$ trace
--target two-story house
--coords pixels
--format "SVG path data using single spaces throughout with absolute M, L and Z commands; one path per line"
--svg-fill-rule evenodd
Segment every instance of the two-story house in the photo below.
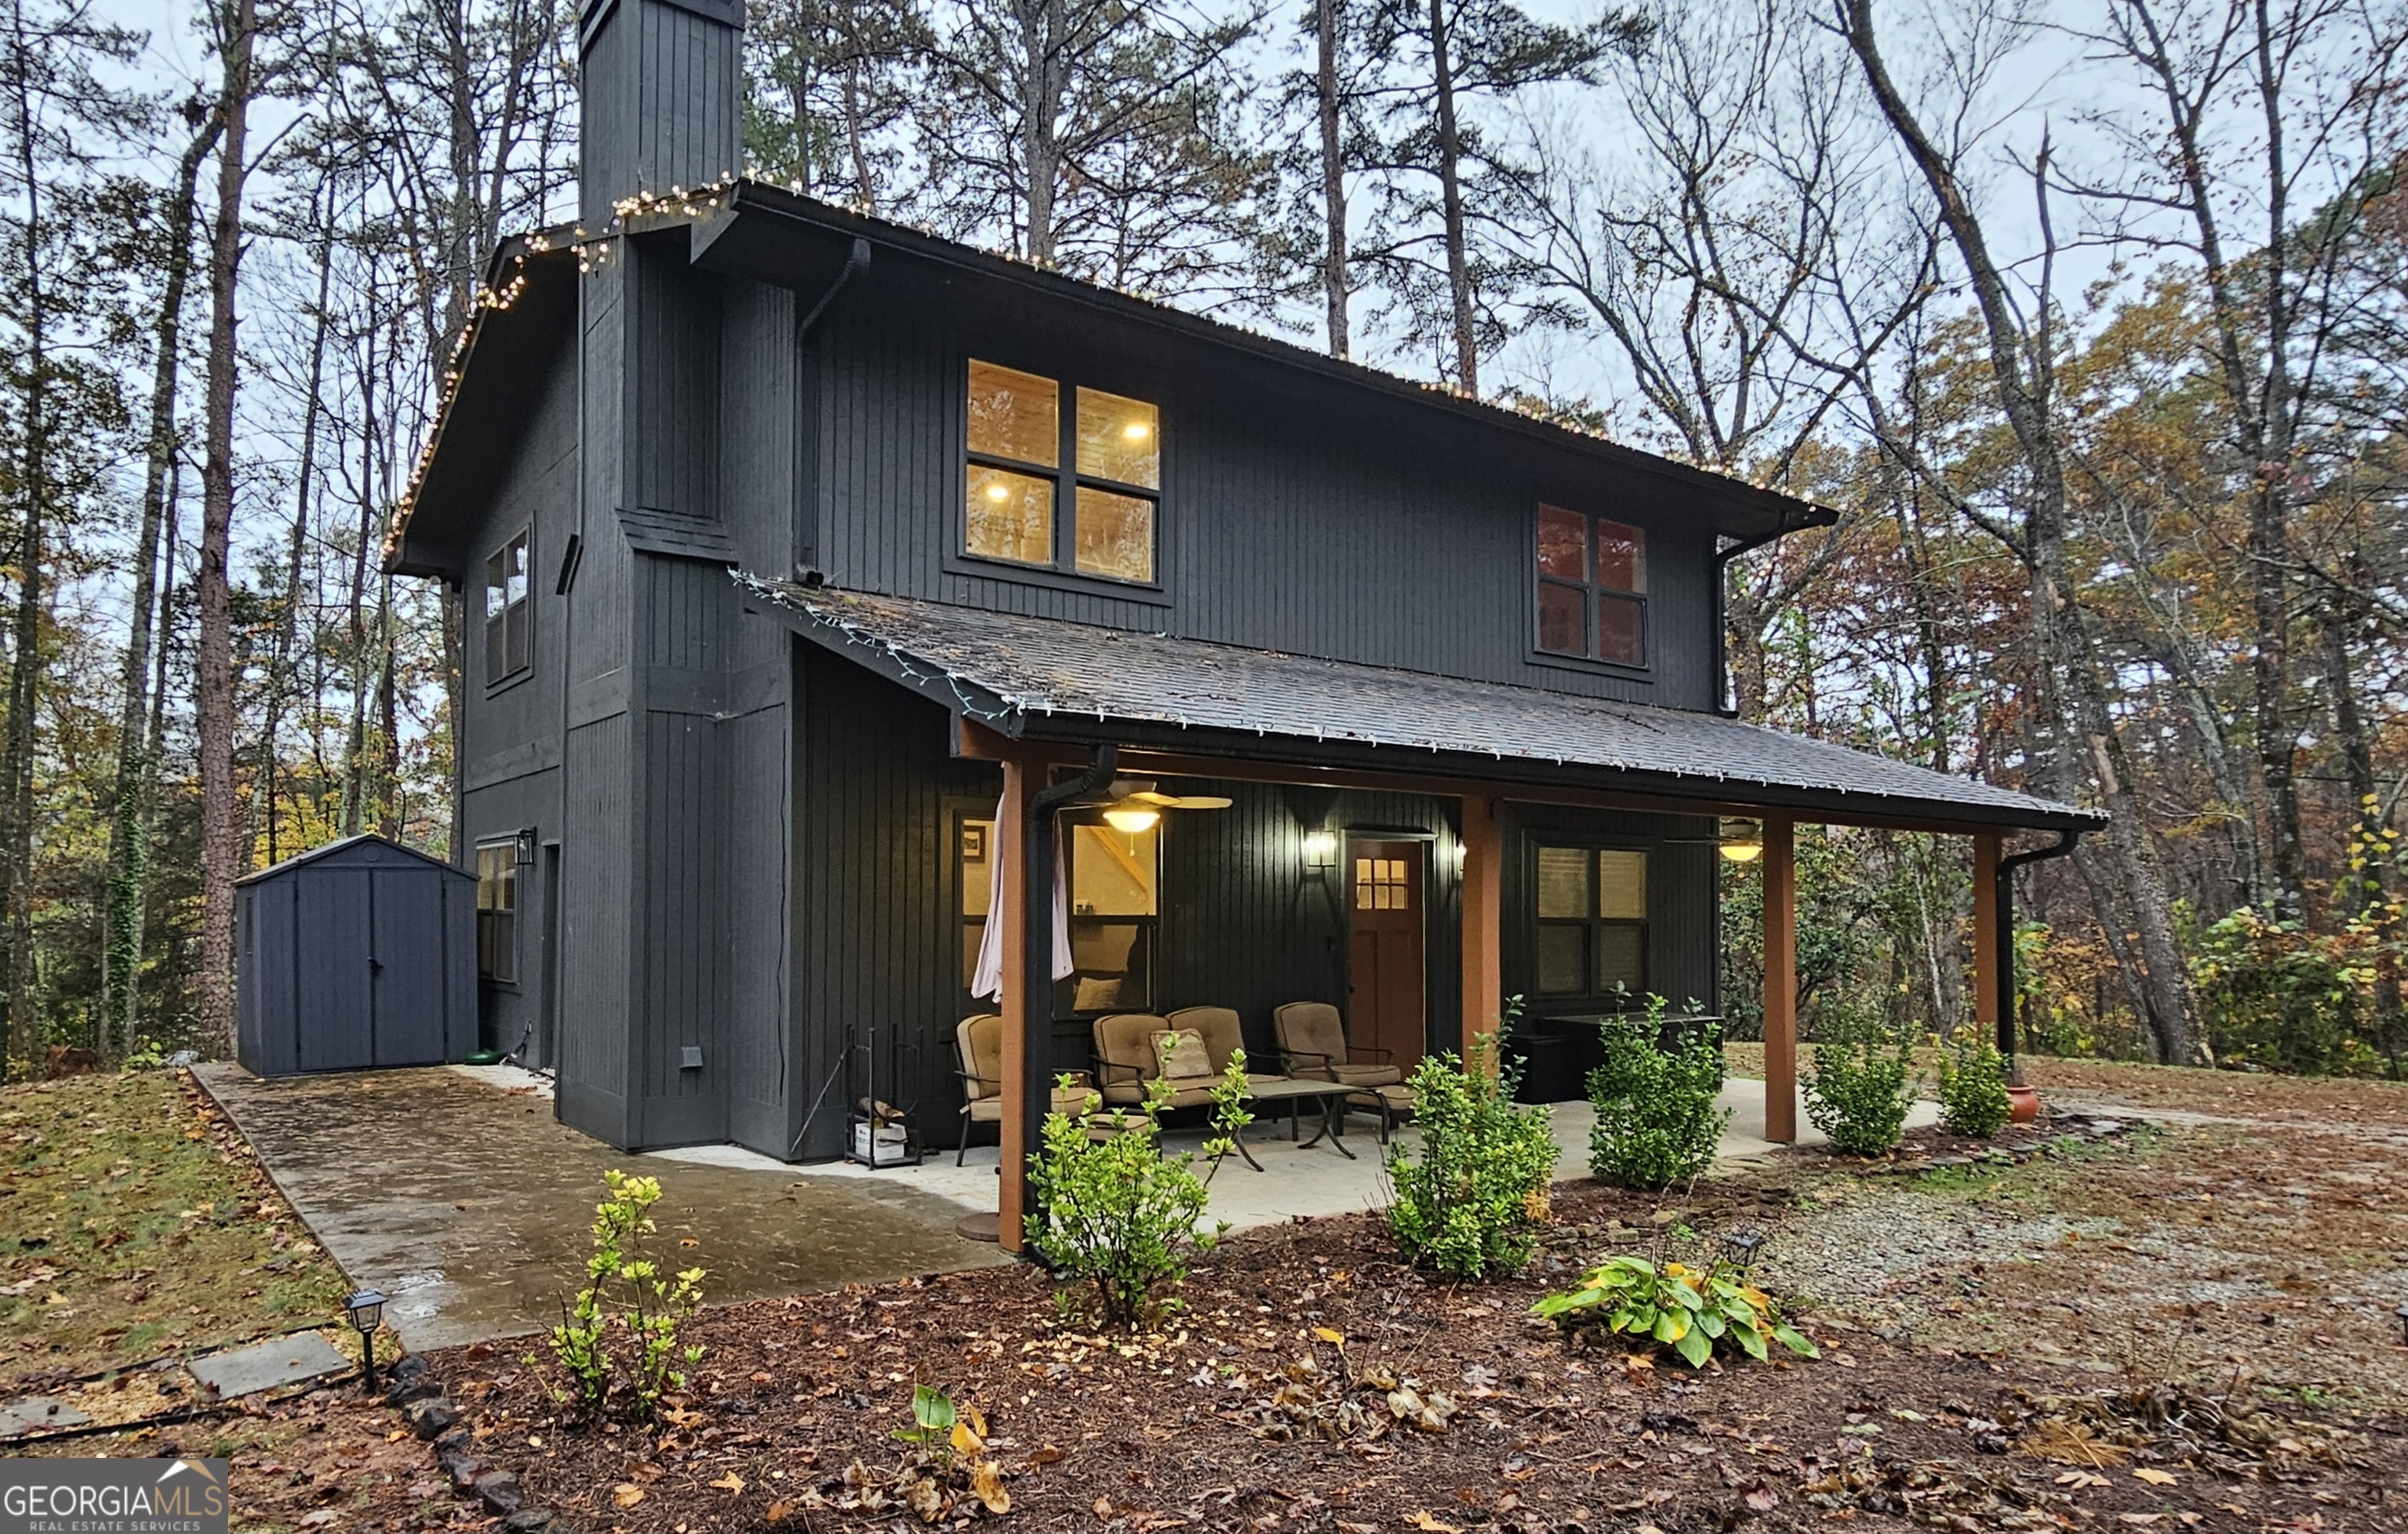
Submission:
M 1789 825 L 1799 818 L 1970 833 L 1995 868 L 2002 832 L 2087 827 L 2089 813 L 1724 717 L 1720 586 L 1731 553 L 1830 520 L 1828 511 L 1535 419 L 726 174 L 737 165 L 741 0 L 586 0 L 581 222 L 504 248 L 390 556 L 393 569 L 453 583 L 465 598 L 457 858 L 479 874 L 485 1037 L 557 1072 L 561 1117 L 622 1147 L 729 1140 L 790 1160 L 838 1154 L 848 1106 L 874 1089 L 943 1142 L 957 1124 L 953 1044 L 988 922 L 1004 924 L 1008 1169 L 1052 1069 L 1086 1066 L 1093 1016 L 1226 1004 L 1268 1055 L 1272 1007 L 1299 998 L 1340 1003 L 1354 1039 L 1410 1060 L 1494 1024 L 1508 995 L 1544 1015 L 1598 1013 L 1629 992 L 1717 1004 L 1717 849 L 1764 847 L 1772 982 L 1785 974 Z M 1768 994 L 1777 1076 L 1790 1005 Z M 1995 940 L 1984 932 L 1985 1010 L 1997 1016 Z

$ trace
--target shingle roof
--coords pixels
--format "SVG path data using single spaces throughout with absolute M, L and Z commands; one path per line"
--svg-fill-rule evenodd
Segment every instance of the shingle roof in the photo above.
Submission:
M 835 647 L 858 647 L 857 657 L 1011 736 L 1094 738 L 1096 723 L 1140 728 L 1145 744 L 1162 744 L 1166 729 L 1209 752 L 1208 737 L 1256 737 L 1417 754 L 1396 770 L 1430 772 L 1430 756 L 1541 767 L 1552 781 L 1719 800 L 2003 826 L 2066 827 L 2100 824 L 2098 814 L 2029 795 L 1720 716 L 913 599 L 840 592 L 738 576 L 757 599 L 783 609 L 805 635 Z

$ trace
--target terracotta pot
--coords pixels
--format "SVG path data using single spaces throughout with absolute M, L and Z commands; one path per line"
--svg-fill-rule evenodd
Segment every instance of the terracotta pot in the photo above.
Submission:
M 2007 1087 L 2011 1102 L 2010 1122 L 2019 1124 L 2030 1123 L 2036 1120 L 2040 1113 L 2041 1102 L 2037 1092 L 2028 1086 L 2017 1084 Z

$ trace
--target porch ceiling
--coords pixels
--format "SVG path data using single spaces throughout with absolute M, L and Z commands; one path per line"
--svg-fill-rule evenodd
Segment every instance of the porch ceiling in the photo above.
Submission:
M 738 574 L 737 579 L 763 610 L 784 619 L 800 634 L 928 695 L 959 715 L 1021 740 L 1113 741 L 1126 747 L 1507 783 L 1530 783 L 1698 801 L 1699 813 L 1735 806 L 1833 819 L 1926 824 L 1936 829 L 2086 829 L 2103 823 L 2094 811 L 1714 715 L 918 600 L 812 588 Z

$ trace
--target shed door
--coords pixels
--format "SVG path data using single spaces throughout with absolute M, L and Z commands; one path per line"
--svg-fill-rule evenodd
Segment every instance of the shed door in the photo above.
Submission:
M 297 881 L 295 918 L 298 1069 L 307 1072 L 365 1068 L 374 1064 L 373 1014 L 369 967 L 371 891 L 367 869 L 303 869 Z
M 430 869 L 391 868 L 373 872 L 373 941 L 369 967 L 373 995 L 375 1064 L 381 1066 L 427 1065 L 446 1059 L 440 895 L 436 882 L 446 876 Z

